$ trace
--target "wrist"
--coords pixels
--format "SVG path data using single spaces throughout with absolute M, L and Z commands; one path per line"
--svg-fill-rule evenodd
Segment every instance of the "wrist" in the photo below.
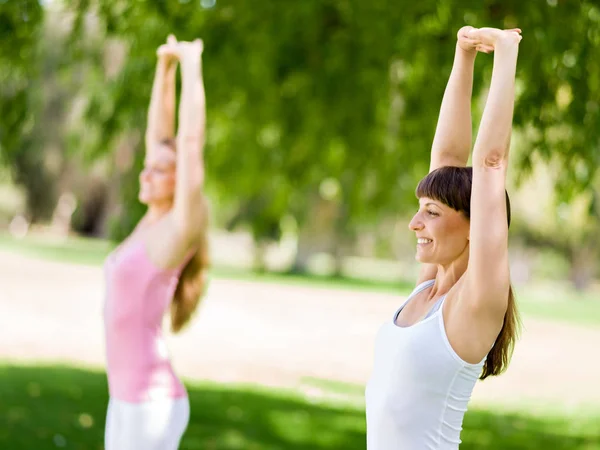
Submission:
M 499 57 L 503 59 L 508 58 L 512 60 L 516 58 L 518 54 L 519 45 L 518 41 L 505 39 L 497 41 L 495 45 L 494 53 L 496 57 Z
M 512 49 L 517 50 L 520 40 L 519 38 L 514 36 L 509 35 L 505 35 L 498 38 L 494 44 L 494 48 L 496 51 L 501 50 L 508 50 Z
M 160 57 L 157 62 L 157 70 L 163 73 L 167 73 L 172 66 L 174 65 L 172 61 L 170 61 L 166 58 L 162 57 Z
M 198 72 L 200 69 L 200 65 L 201 61 L 199 56 L 197 57 L 187 57 L 182 59 L 181 64 L 181 70 L 184 72 Z
M 477 49 L 470 50 L 466 50 L 457 44 L 455 53 L 455 57 L 454 64 L 460 66 L 466 65 L 470 66 L 474 64 L 477 54 Z

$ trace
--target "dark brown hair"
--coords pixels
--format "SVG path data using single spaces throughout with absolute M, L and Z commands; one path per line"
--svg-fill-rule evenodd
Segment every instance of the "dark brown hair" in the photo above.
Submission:
M 472 167 L 463 167 L 445 166 L 431 172 L 421 180 L 416 189 L 417 198 L 426 197 L 438 201 L 459 212 L 463 213 L 468 220 L 470 218 L 472 181 Z M 492 348 L 487 356 L 480 379 L 498 375 L 505 371 L 510 361 L 520 329 L 520 320 L 513 292 L 512 285 L 509 285 L 508 306 L 505 314 L 502 328 Z M 510 228 L 511 216 L 510 199 L 506 191 L 507 224 Z
M 205 292 L 208 283 L 209 253 L 207 234 L 209 209 L 206 198 L 202 196 L 200 208 L 202 208 L 202 221 L 199 225 L 201 228 L 200 239 L 193 254 L 182 270 L 179 279 L 170 308 L 171 328 L 176 333 L 182 330 L 190 320 L 197 308 Z M 175 139 L 166 139 L 160 142 L 175 151 L 176 151 Z

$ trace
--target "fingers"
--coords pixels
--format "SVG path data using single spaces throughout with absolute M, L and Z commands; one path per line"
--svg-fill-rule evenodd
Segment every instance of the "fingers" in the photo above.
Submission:
M 159 47 L 157 51 L 157 55 L 160 57 L 178 57 L 178 50 L 176 45 L 170 44 L 164 44 Z
M 197 54 L 201 54 L 204 48 L 202 39 L 198 38 L 190 42 L 186 41 L 177 41 L 174 35 L 170 34 L 167 38 L 167 43 L 160 45 L 157 51 L 157 56 L 169 59 L 178 59 L 180 60 L 188 55 Z
M 480 41 L 476 39 L 464 37 L 460 39 L 462 43 L 464 43 L 470 45 L 474 47 L 481 43 L 480 42 Z
M 478 45 L 476 48 L 478 52 L 486 53 L 488 54 L 493 52 L 494 51 L 494 47 L 486 45 L 480 44 L 482 45 Z
M 157 55 L 160 57 L 170 59 L 175 59 L 179 56 L 177 47 L 178 43 L 176 38 L 173 34 L 169 34 L 167 38 L 166 43 L 159 46 L 157 50 Z
M 514 39 L 516 39 L 517 43 L 520 43 L 523 37 L 521 34 L 519 29 L 513 29 L 511 30 L 505 30 L 505 33 L 509 35 Z

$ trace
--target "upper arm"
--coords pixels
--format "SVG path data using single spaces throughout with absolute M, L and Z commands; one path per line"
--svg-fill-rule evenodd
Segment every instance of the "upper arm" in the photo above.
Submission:
M 194 233 L 198 219 L 199 210 L 200 204 L 204 203 L 203 187 L 204 181 L 204 166 L 202 160 L 201 141 L 201 137 L 196 134 L 186 134 L 177 136 L 177 175 L 173 208 L 175 219 L 181 231 L 187 234 Z
M 149 231 L 146 240 L 146 246 L 150 260 L 157 266 L 162 268 L 169 269 L 177 267 L 183 262 L 193 248 L 197 248 L 199 244 L 205 237 L 208 230 L 208 203 L 205 197 L 201 196 L 198 204 L 189 218 L 189 222 L 184 224 L 173 214 L 167 215 Z
M 510 280 L 508 253 L 508 230 L 505 185 L 507 160 L 503 159 L 496 164 L 476 163 L 473 167 L 473 181 L 471 199 L 470 238 L 469 259 L 464 286 L 467 291 L 463 299 L 479 310 L 491 314 L 495 317 L 503 317 L 506 310 Z
M 430 164 L 430 172 L 431 172 L 441 167 L 448 166 L 462 167 L 466 167 L 468 160 L 460 156 L 458 156 L 458 152 L 432 152 Z

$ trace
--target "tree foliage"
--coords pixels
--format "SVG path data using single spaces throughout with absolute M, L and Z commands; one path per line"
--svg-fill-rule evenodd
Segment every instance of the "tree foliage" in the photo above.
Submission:
M 384 0 L 332 0 L 292 2 L 225 0 L 180 1 L 153 0 L 97 2 L 89 0 L 65 0 L 65 4 L 74 13 L 73 52 L 98 67 L 86 78 L 89 95 L 85 132 L 96 158 L 113 151 L 117 141 L 126 133 L 143 133 L 157 50 L 171 31 L 184 40 L 200 37 L 205 41 L 204 72 L 208 104 L 207 183 L 218 210 L 228 212 L 231 224 L 250 224 L 256 238 L 278 238 L 282 216 L 292 215 L 301 226 L 312 216 L 315 194 L 337 200 L 336 228 L 345 234 L 395 211 L 402 212 L 414 207 L 413 188 L 427 170 L 428 156 L 443 92 L 451 68 L 456 32 L 462 25 L 508 27 L 519 26 L 523 31 L 518 71 L 519 89 L 514 121 L 524 137 L 516 168 L 526 176 L 534 154 L 564 164 L 556 182 L 557 192 L 567 199 L 590 186 L 595 177 L 600 155 L 598 148 L 600 103 L 600 9 L 592 0 L 550 0 L 546 2 L 430 0 L 416 2 Z M 118 75 L 106 75 L 107 43 L 114 38 L 127 47 L 127 57 Z M 474 97 L 485 94 L 493 58 L 480 54 L 476 66 Z M 124 202 L 135 202 L 136 176 L 127 176 Z M 136 221 L 128 216 L 123 233 Z M 138 139 L 138 166 L 143 150 Z M 29 40 L 25 39 L 17 45 L 27 47 Z
M 25 186 L 28 193 L 27 198 L 28 211 L 32 217 L 47 215 L 52 196 L 49 180 L 49 174 L 45 171 L 40 150 L 40 141 L 35 131 L 39 127 L 37 115 L 42 107 L 38 81 L 41 68 L 39 64 L 39 44 L 43 23 L 43 10 L 37 1 L 25 1 L 17 2 L 0 2 L 0 163 L 9 165 L 12 176 L 16 182 Z

